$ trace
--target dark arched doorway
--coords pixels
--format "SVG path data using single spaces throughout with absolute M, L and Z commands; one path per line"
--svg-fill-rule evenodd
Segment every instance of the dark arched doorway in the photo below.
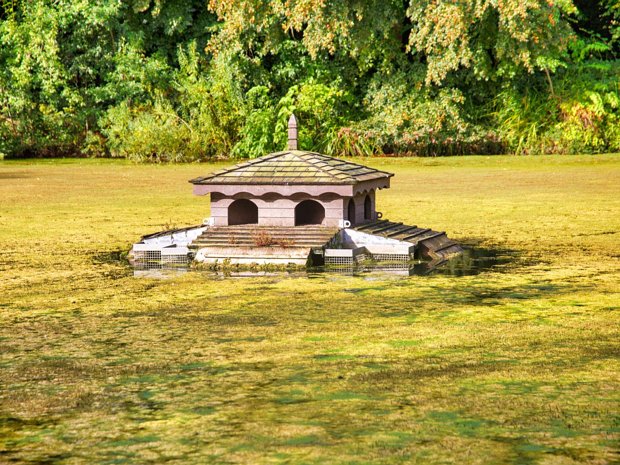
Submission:
M 228 225 L 258 224 L 258 206 L 253 202 L 246 199 L 238 199 L 231 203 L 228 209 Z
M 364 205 L 364 219 L 367 220 L 371 220 L 372 218 L 372 204 L 371 199 L 369 194 L 365 196 Z
M 304 200 L 295 207 L 295 226 L 304 225 L 319 225 L 323 223 L 325 216 L 325 209 L 319 202 L 312 200 Z
M 347 212 L 347 217 L 351 224 L 352 225 L 354 225 L 356 221 L 356 207 L 355 202 L 353 198 L 351 198 L 348 203 Z

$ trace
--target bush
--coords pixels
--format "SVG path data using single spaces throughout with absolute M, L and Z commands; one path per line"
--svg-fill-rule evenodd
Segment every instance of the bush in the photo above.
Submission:
M 475 141 L 478 136 L 478 128 L 470 123 L 463 114 L 463 104 L 465 99 L 461 91 L 456 87 L 433 90 L 424 86 L 424 68 L 419 66 L 412 66 L 386 76 L 378 76 L 371 83 L 364 102 L 368 118 L 354 125 L 351 132 L 340 135 L 342 141 L 351 147 L 350 154 L 393 153 L 424 156 L 454 154 L 466 151 L 465 147 Z
M 278 149 L 275 138 L 275 130 L 277 115 L 275 105 L 269 95 L 269 89 L 265 86 L 257 86 L 250 89 L 247 93 L 245 97 L 246 102 L 243 109 L 243 114 L 244 124 L 241 129 L 239 140 L 233 148 L 232 153 L 233 157 L 248 158 L 255 158 L 274 151 Z
M 204 67 L 197 53 L 195 44 L 190 44 L 187 50 L 179 50 L 179 70 L 174 73 L 173 88 L 175 92 L 168 97 L 161 91 L 156 91 L 151 103 L 136 105 L 129 99 L 110 109 L 100 123 L 103 133 L 107 138 L 107 145 L 112 156 L 125 157 L 136 161 L 173 162 L 204 160 L 212 158 L 228 158 L 238 140 L 241 123 L 241 95 L 239 81 L 234 63 L 227 57 L 221 56 L 212 63 L 207 73 L 203 73 Z
M 443 155 L 477 153 L 594 153 L 620 150 L 619 74 L 620 12 L 617 0 L 579 3 L 579 12 L 572 1 L 539 1 L 524 9 L 522 2 L 452 2 L 443 1 L 377 2 L 305 2 L 288 9 L 283 2 L 120 1 L 0 0 L 0 154 L 7 157 L 80 155 L 125 157 L 139 161 L 187 161 L 234 157 L 251 158 L 286 148 L 287 121 L 293 111 L 299 119 L 299 148 L 335 155 L 360 156 L 384 153 L 402 155 Z
M 582 64 L 575 64 L 559 74 L 555 84 L 555 90 L 552 95 L 542 78 L 537 82 L 532 79 L 504 88 L 491 103 L 492 108 L 488 111 L 494 117 L 488 124 L 498 128 L 499 136 L 511 152 L 519 154 L 554 153 L 599 153 L 620 150 L 619 126 L 620 114 L 620 101 L 617 76 L 620 75 L 620 62 L 608 62 L 604 63 L 589 62 Z
M 200 145 L 192 132 L 191 126 L 177 115 L 169 103 L 162 101 L 152 106 L 144 106 L 131 108 L 126 102 L 109 110 L 104 121 L 104 133 L 107 137 L 111 155 L 117 157 L 122 157 L 141 162 L 172 162 L 187 161 L 204 158 Z
M 241 130 L 240 139 L 233 151 L 234 156 L 252 158 L 274 151 L 283 150 L 287 148 L 287 130 L 289 117 L 293 113 L 297 116 L 299 130 L 298 137 L 298 146 L 300 150 L 318 151 L 338 155 L 339 146 L 333 142 L 341 126 L 347 122 L 346 113 L 350 96 L 334 83 L 330 86 L 310 79 L 300 85 L 291 86 L 283 97 L 276 101 L 270 97 L 268 88 L 260 85 L 249 90 L 246 95 L 246 103 L 243 110 L 244 124 Z

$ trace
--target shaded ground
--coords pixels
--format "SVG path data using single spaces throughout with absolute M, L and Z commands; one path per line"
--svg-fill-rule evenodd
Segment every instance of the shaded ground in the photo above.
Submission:
M 392 220 L 429 226 L 484 249 L 509 251 L 514 260 L 474 275 L 456 277 L 440 273 L 402 278 L 379 275 L 207 279 L 198 272 L 163 280 L 137 279 L 118 257 L 136 238 L 165 226 L 193 224 L 208 216 L 207 199 L 192 197 L 187 179 L 211 171 L 212 165 L 138 166 L 112 161 L 0 162 L 0 463 L 374 463 L 484 463 L 599 464 L 619 461 L 619 306 L 620 156 L 582 157 L 480 157 L 405 160 L 377 159 L 367 163 L 397 173 L 391 190 L 379 192 L 378 208 Z

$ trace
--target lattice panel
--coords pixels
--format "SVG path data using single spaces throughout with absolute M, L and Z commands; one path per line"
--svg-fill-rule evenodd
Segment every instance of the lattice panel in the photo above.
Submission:
M 351 257 L 325 257 L 325 264 L 328 265 L 345 265 L 352 266 L 353 264 L 353 258 Z
M 374 269 L 390 271 L 388 270 L 406 270 L 410 268 L 410 264 L 409 263 L 399 262 L 393 262 L 389 263 L 383 263 L 374 267 Z
M 189 259 L 187 255 L 164 255 L 161 260 L 162 264 L 173 264 L 184 265 L 189 263 Z
M 412 259 L 409 254 L 383 254 L 380 253 L 376 254 L 372 254 L 373 260 L 381 262 L 385 261 L 398 262 L 408 262 Z
M 140 266 L 146 266 L 150 268 L 157 268 L 168 265 L 186 265 L 191 261 L 187 254 L 162 254 L 160 250 L 147 250 L 145 251 L 134 251 L 134 262 Z
M 157 250 L 149 250 L 145 251 L 134 251 L 134 260 L 137 262 L 161 262 L 162 258 L 161 251 Z

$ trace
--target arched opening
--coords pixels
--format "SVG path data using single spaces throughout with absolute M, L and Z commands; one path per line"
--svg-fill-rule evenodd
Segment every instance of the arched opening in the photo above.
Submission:
M 325 209 L 319 202 L 312 200 L 304 200 L 295 207 L 295 226 L 304 225 L 319 225 L 323 223 L 325 216 Z
M 246 199 L 238 199 L 231 203 L 228 209 L 228 225 L 258 224 L 258 206 L 253 202 Z
M 371 220 L 372 218 L 372 204 L 370 196 L 370 194 L 367 194 L 364 201 L 364 219 L 367 220 Z
M 350 198 L 348 203 L 347 212 L 347 218 L 353 226 L 356 222 L 355 220 L 356 218 L 356 209 L 355 202 L 353 198 Z

